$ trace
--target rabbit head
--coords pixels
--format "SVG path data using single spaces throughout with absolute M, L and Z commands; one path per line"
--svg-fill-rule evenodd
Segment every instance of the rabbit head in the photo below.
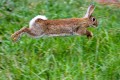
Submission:
M 92 16 L 92 14 L 95 8 L 94 5 L 90 5 L 87 10 L 86 14 L 85 14 L 84 18 L 88 18 L 89 20 L 89 26 L 97 27 L 98 26 L 98 22 L 96 18 Z

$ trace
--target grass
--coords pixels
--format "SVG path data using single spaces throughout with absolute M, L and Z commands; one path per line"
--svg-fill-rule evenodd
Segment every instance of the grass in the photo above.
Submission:
M 29 37 L 25 35 L 16 43 L 12 42 L 11 38 L 11 34 L 29 23 L 30 19 L 39 14 L 45 15 L 50 19 L 67 18 L 78 17 L 82 17 L 85 13 L 88 6 L 91 2 L 76 0 L 65 0 L 67 1 L 61 0 L 39 0 L 41 1 L 33 0 L 35 1 L 29 0 L 24 0 L 26 1 L 20 0 L 0 0 L 0 80 L 120 80 L 120 41 L 119 43 L 120 37 L 120 9 L 112 6 L 105 6 L 95 3 L 96 7 L 96 8 L 93 15 L 97 18 L 99 22 L 99 26 L 96 28 L 88 28 L 89 30 L 93 32 L 94 35 L 92 39 L 87 39 L 87 37 L 85 36 L 80 36 L 58 37 L 46 37 L 38 39 L 34 39 Z

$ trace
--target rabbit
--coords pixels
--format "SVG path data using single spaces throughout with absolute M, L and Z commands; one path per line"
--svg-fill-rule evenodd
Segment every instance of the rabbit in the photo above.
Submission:
M 94 12 L 95 7 L 94 5 L 90 5 L 88 8 L 86 13 L 84 17 L 80 18 L 74 18 L 62 19 L 58 19 L 48 20 L 46 16 L 42 15 L 39 15 L 33 18 L 29 23 L 29 29 L 28 27 L 24 27 L 17 31 L 13 34 L 12 34 L 11 38 L 12 36 L 13 41 L 17 41 L 23 33 L 26 33 L 35 38 L 37 37 L 50 36 L 59 36 L 74 35 L 85 35 L 89 38 L 93 36 L 93 35 L 94 34 L 86 29 L 90 26 L 96 27 L 98 26 L 98 22 L 95 17 L 92 16 L 93 10 Z

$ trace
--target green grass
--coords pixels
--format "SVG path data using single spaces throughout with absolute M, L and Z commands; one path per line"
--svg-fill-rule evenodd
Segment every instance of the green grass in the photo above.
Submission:
M 44 37 L 39 39 L 35 39 L 31 38 L 26 35 L 22 36 L 22 38 L 17 42 L 16 43 L 12 42 L 10 35 L 29 23 L 30 19 L 39 14 L 45 15 L 50 19 L 66 18 L 79 17 L 83 17 L 86 12 L 87 7 L 88 7 L 91 2 L 90 2 L 79 0 L 33 0 L 35 1 L 29 0 L 0 0 L 0 80 L 120 80 L 120 17 L 120 8 L 118 8 L 110 6 L 105 6 L 95 3 L 96 7 L 96 8 L 93 15 L 97 18 L 99 22 L 99 26 L 96 28 L 89 28 L 89 30 L 93 32 L 94 35 L 92 39 L 87 39 L 87 37 L 85 36 L 80 36 L 58 37 Z

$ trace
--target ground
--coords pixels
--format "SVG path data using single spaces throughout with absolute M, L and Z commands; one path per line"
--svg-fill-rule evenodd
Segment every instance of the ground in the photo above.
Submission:
M 44 15 L 45 15 L 50 19 L 68 18 L 81 17 L 86 13 L 87 8 L 91 2 L 84 1 L 78 0 L 39 0 L 41 1 L 36 0 L 32 1 L 33 0 L 0 0 L 0 55 L 0 80 L 120 80 L 120 25 L 120 8 L 114 7 L 116 6 L 103 5 L 94 2 L 94 3 L 96 7 L 93 15 L 96 17 L 99 22 L 99 24 L 97 28 L 90 27 L 89 30 L 93 32 L 93 38 L 89 39 L 85 36 L 80 36 L 58 37 L 45 37 L 38 39 L 33 39 L 26 35 L 22 36 L 22 38 L 17 42 L 12 42 L 11 38 L 11 34 L 18 30 L 24 26 L 28 25 L 29 21 L 35 16 L 39 14 Z

